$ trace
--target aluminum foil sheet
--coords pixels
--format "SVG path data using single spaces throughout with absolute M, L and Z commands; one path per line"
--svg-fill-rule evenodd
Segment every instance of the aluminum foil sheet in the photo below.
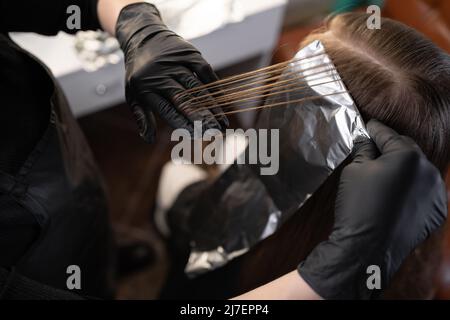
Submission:
M 298 52 L 294 60 L 284 72 L 281 80 L 299 78 L 299 74 L 305 77 L 296 90 L 288 92 L 279 91 L 265 102 L 267 106 L 282 102 L 288 104 L 261 110 L 257 124 L 257 129 L 279 129 L 279 171 L 274 175 L 260 175 L 261 164 L 250 165 L 232 164 L 213 184 L 208 186 L 184 215 L 183 220 L 190 244 L 191 252 L 185 271 L 190 276 L 195 276 L 218 268 L 246 252 L 252 247 L 275 232 L 289 217 L 293 215 L 324 182 L 327 178 L 351 153 L 355 142 L 360 139 L 370 139 L 362 119 L 353 100 L 347 90 L 330 58 L 325 54 L 324 47 L 320 41 L 315 41 Z

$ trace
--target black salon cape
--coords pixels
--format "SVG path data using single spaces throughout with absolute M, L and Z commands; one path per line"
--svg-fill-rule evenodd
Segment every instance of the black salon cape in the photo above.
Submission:
M 47 105 L 42 104 L 48 103 L 48 80 L 42 67 L 30 60 L 7 41 L 5 36 L 10 32 L 33 32 L 45 35 L 55 35 L 60 31 L 74 33 L 78 30 L 67 30 L 67 20 L 72 13 L 67 13 L 67 8 L 72 5 L 77 5 L 81 11 L 81 30 L 93 30 L 100 29 L 97 13 L 97 0 L 0 0 L 0 32 L 4 37 L 0 41 L 0 104 L 3 109 L 26 111 L 31 110 L 26 114 L 34 120 L 32 111 L 49 109 Z M 4 288 L 8 287 L 7 297 L 21 299 L 79 299 L 80 297 L 64 291 L 55 289 L 14 273 L 6 267 L 20 256 L 34 239 L 37 232 L 35 222 L 31 217 L 21 214 L 23 209 L 18 207 L 0 208 L 0 214 L 9 219 L 16 219 L 20 217 L 19 223 L 21 228 L 10 230 L 3 228 L 0 232 L 0 297 L 6 293 Z M 20 145 L 19 141 L 5 136 L 0 147 L 0 151 Z M 13 159 L 6 158 L 5 163 L 0 162 L 0 169 L 6 170 L 14 166 L 15 160 L 12 155 Z M 9 133 L 19 129 L 12 128 L 4 128 L 0 133 Z M 10 247 L 15 247 L 12 252 Z M 9 250 L 5 250 L 7 246 Z

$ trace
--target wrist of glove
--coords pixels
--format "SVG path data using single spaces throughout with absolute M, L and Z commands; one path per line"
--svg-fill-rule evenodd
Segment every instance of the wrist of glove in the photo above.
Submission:
M 194 130 L 194 121 L 202 121 L 202 130 L 213 129 L 223 130 L 229 123 L 220 108 L 207 109 L 203 108 L 196 108 L 189 103 L 190 95 L 182 95 L 185 91 L 218 80 L 211 67 L 203 58 L 197 49 L 167 28 L 155 6 L 147 3 L 136 3 L 124 7 L 120 13 L 116 27 L 116 36 L 124 53 L 126 72 L 126 99 L 136 117 L 140 130 L 141 136 L 148 142 L 152 142 L 156 134 L 155 112 L 173 128 L 185 128 L 192 134 Z M 200 90 L 199 94 L 205 95 L 207 90 Z
M 335 206 L 335 221 L 333 230 L 328 240 L 318 245 L 298 268 L 300 275 L 319 295 L 326 299 L 366 299 L 378 297 L 409 254 L 444 223 L 447 213 L 446 188 L 438 170 L 433 166 L 412 139 L 399 135 L 393 130 L 376 121 L 370 121 L 367 126 L 374 143 L 367 141 L 356 145 L 352 163 L 345 167 L 341 175 Z M 374 290 L 368 286 L 368 278 L 379 269 L 381 290 Z
M 147 33 L 139 32 L 146 28 L 156 28 L 152 32 L 165 31 L 170 32 L 163 22 L 159 10 L 153 5 L 149 3 L 134 3 L 126 6 L 121 10 L 116 27 L 116 36 L 122 49 L 126 55 L 129 50 L 129 46 L 137 45 L 143 41 L 141 39 L 133 37 L 139 35 L 144 35 Z

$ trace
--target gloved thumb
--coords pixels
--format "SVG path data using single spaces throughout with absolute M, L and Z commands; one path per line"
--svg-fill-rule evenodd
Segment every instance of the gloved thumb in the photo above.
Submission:
M 363 163 L 363 162 L 375 159 L 379 154 L 378 150 L 376 146 L 371 139 L 367 138 L 367 139 L 355 143 L 353 151 L 353 163 Z
M 148 108 L 144 108 L 136 104 L 132 105 L 132 111 L 136 121 L 138 125 L 139 133 L 146 143 L 150 143 L 154 142 L 156 134 L 156 123 L 155 118 L 152 111 Z
M 420 147 L 409 137 L 400 135 L 396 131 L 389 127 L 378 121 L 373 119 L 368 122 L 367 127 L 369 133 L 371 137 L 375 143 L 379 151 L 383 154 L 395 152 L 400 151 L 412 150 L 421 151 Z

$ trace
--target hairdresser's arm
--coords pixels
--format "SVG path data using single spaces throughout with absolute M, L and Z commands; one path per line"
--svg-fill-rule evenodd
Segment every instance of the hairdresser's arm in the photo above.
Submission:
M 299 276 L 297 271 L 293 271 L 269 283 L 235 298 L 233 300 L 321 300 L 322 298 Z
M 103 30 L 111 34 L 111 35 L 115 35 L 115 30 L 117 21 L 120 13 L 123 8 L 128 5 L 135 3 L 141 2 L 143 1 L 131 0 L 98 0 L 98 17 Z
M 68 33 L 75 33 L 80 30 L 67 28 L 67 21 L 74 11 L 67 9 L 73 6 L 77 6 L 80 10 L 80 14 L 81 30 L 91 30 L 102 29 L 114 35 L 116 22 L 120 12 L 124 7 L 130 4 L 143 1 L 131 0 L 48 0 L 44 1 L 40 0 L 29 0 L 25 1 L 7 0 L 0 0 L 0 31 L 9 32 L 34 32 L 47 35 L 54 35 L 61 31 Z
M 204 59 L 198 50 L 189 43 L 169 29 L 164 23 L 156 7 L 148 3 L 125 0 L 99 0 L 98 7 L 99 17 L 103 29 L 116 36 L 125 55 L 126 77 L 126 99 L 134 114 L 139 126 L 141 136 L 148 142 L 153 142 L 156 133 L 155 112 L 173 128 L 184 128 L 193 133 L 194 121 L 202 121 L 203 129 L 222 129 L 228 125 L 226 118 L 222 115 L 223 111 L 218 108 L 211 109 L 203 108 L 193 108 L 189 102 L 190 96 L 184 94 L 187 89 L 191 89 L 218 79 L 211 67 Z M 202 90 L 200 94 L 207 94 L 206 90 Z
M 228 126 L 228 122 L 221 109 L 193 108 L 188 101 L 190 97 L 182 94 L 188 89 L 194 88 L 218 79 L 211 67 L 196 48 L 170 30 L 164 23 L 156 7 L 146 2 L 131 0 L 32 0 L 22 1 L 0 0 L 0 32 L 35 32 L 52 36 L 60 31 L 74 33 L 79 30 L 69 28 L 68 20 L 74 13 L 68 7 L 77 6 L 81 15 L 81 30 L 103 29 L 117 38 L 125 55 L 126 73 L 126 99 L 134 114 L 139 126 L 141 136 L 148 142 L 153 141 L 156 133 L 155 112 L 170 125 L 175 128 L 184 128 L 193 133 L 193 121 L 202 121 L 204 129 L 222 129 Z M 202 89 L 201 94 L 208 97 L 207 91 Z

